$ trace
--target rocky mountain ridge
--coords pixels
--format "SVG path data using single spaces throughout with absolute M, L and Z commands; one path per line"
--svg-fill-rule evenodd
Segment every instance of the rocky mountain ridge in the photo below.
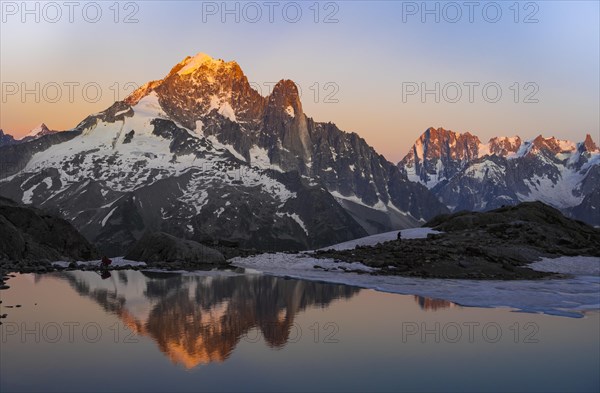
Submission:
M 317 123 L 304 115 L 296 86 L 291 81 L 281 80 L 267 98 L 252 89 L 238 65 L 199 54 L 177 64 L 164 79 L 147 83 L 123 101 L 116 102 L 105 111 L 89 116 L 72 130 L 43 136 L 21 144 L 0 148 L 0 194 L 59 214 L 73 223 L 83 235 L 108 255 L 121 255 L 147 231 L 161 231 L 177 237 L 204 243 L 223 241 L 243 247 L 276 250 L 315 248 L 390 229 L 413 226 L 447 210 L 425 187 L 408 181 L 393 164 L 377 153 L 359 135 L 344 133 L 330 123 Z
M 446 205 L 452 210 L 487 210 L 526 201 L 539 200 L 560 209 L 566 214 L 594 225 L 600 225 L 600 185 L 600 150 L 588 133 L 584 141 L 578 143 L 539 136 L 530 140 L 524 140 L 517 136 L 492 138 L 488 143 L 482 143 L 478 137 L 468 133 L 458 133 L 440 128 L 428 128 L 417 140 L 406 156 L 398 164 L 399 169 L 411 180 L 424 184 Z

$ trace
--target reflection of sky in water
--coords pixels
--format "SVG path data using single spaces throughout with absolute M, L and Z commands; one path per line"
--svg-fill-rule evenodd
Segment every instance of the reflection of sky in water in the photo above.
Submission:
M 510 312 L 506 309 L 464 308 L 444 300 L 383 293 L 346 286 L 254 275 L 203 277 L 121 271 L 104 280 L 94 272 L 68 272 L 41 276 L 21 275 L 9 280 L 10 290 L 2 291 L 1 313 L 9 314 L 2 325 L 1 374 L 0 390 L 145 390 L 329 390 L 485 390 L 597 390 L 599 386 L 597 370 L 600 365 L 598 334 L 600 314 L 593 312 L 580 319 Z M 67 327 L 62 328 L 63 337 L 54 344 L 42 339 L 35 344 L 35 334 L 28 334 L 23 344 L 19 333 L 7 337 L 7 325 L 34 329 L 36 321 L 43 327 L 51 323 L 79 322 L 74 331 L 74 343 L 69 343 Z M 84 339 L 82 331 L 86 323 L 100 327 L 102 335 L 95 343 Z M 93 326 L 87 329 L 92 340 L 97 332 Z M 472 341 L 467 326 L 473 326 Z M 22 308 L 5 308 L 20 303 Z M 48 330 L 47 335 L 53 337 L 55 330 Z M 485 334 L 483 326 L 491 327 Z

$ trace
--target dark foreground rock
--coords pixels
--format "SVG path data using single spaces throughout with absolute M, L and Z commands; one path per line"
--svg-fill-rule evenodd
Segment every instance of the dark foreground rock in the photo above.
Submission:
M 316 258 L 330 258 L 350 262 L 360 262 L 368 266 L 380 268 L 377 274 L 440 278 L 497 279 L 536 279 L 555 275 L 551 273 L 537 272 L 524 266 L 542 257 L 575 256 L 600 256 L 600 231 L 582 222 L 566 218 L 559 211 L 540 202 L 530 202 L 508 207 L 504 207 L 488 212 L 461 212 L 449 215 L 438 216 L 424 225 L 444 232 L 427 238 L 387 242 L 371 247 L 367 246 L 343 251 L 328 250 L 314 252 Z
M 67 221 L 31 207 L 20 205 L 9 199 L 0 197 L 0 260 L 3 266 L 9 263 L 40 265 L 44 265 L 49 261 L 64 260 L 68 261 L 79 260 L 83 261 L 97 259 L 99 255 L 96 248 L 92 245 Z
M 174 269 L 196 268 L 211 265 L 222 265 L 227 264 L 224 256 L 218 251 L 191 240 L 184 240 L 162 232 L 151 233 L 147 232 L 142 237 L 129 251 L 124 259 L 145 262 L 150 266 Z
M 43 273 L 55 270 L 50 262 L 59 260 L 68 261 L 98 259 L 97 249 L 86 240 L 71 224 L 64 220 L 34 208 L 21 205 L 9 199 L 0 197 L 0 291 L 10 287 L 4 283 L 8 280 L 7 274 L 11 272 L 36 273 Z

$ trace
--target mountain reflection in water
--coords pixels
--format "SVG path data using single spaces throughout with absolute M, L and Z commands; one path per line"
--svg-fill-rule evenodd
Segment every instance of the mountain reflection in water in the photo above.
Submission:
M 307 307 L 326 307 L 335 299 L 349 299 L 361 290 L 355 287 L 273 277 L 262 275 L 229 275 L 205 276 L 133 271 L 114 271 L 108 279 L 94 272 L 68 271 L 48 276 L 66 280 L 81 295 L 93 299 L 106 311 L 117 315 L 129 329 L 142 336 L 150 337 L 173 362 L 189 369 L 202 364 L 225 361 L 232 353 L 239 341 L 251 330 L 257 328 L 269 347 L 281 348 L 288 342 L 295 316 Z

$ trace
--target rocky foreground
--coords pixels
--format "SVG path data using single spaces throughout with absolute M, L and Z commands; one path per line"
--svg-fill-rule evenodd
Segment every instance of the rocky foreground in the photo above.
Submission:
M 145 262 L 150 266 L 162 268 L 171 268 L 176 264 L 178 269 L 192 269 L 200 267 L 202 265 L 209 267 L 221 265 L 227 265 L 225 258 L 221 252 L 208 247 L 194 241 L 180 239 L 166 233 L 160 232 L 146 233 L 142 237 L 129 251 L 124 259 Z
M 66 270 L 98 270 L 100 266 L 100 254 L 97 248 L 84 237 L 68 222 L 44 211 L 27 205 L 22 205 L 0 196 L 0 289 L 8 289 L 6 283 L 11 272 L 30 273 L 43 273 L 65 269 L 60 266 L 53 265 L 52 262 L 59 261 L 70 262 Z M 161 232 L 152 233 L 148 232 L 130 249 L 125 259 L 136 262 L 145 262 L 148 267 L 169 270 L 202 270 L 229 265 L 225 257 L 231 253 L 228 248 L 225 256 L 219 251 L 193 241 L 180 239 Z M 105 270 L 139 269 L 138 265 L 121 264 L 117 266 L 107 266 Z M 77 261 L 93 261 L 86 264 L 76 264 Z M 236 256 L 241 254 L 237 251 Z
M 600 231 L 582 222 L 566 218 L 557 210 L 539 202 L 530 202 L 486 212 L 464 212 L 439 216 L 424 225 L 442 233 L 430 234 L 424 239 L 409 239 L 388 241 L 372 246 L 359 246 L 350 250 L 321 250 L 308 254 L 316 258 L 326 258 L 347 262 L 359 262 L 370 267 L 379 268 L 373 274 L 439 278 L 482 279 L 537 279 L 556 275 L 552 273 L 535 271 L 525 266 L 541 257 L 576 256 L 600 256 Z M 75 261 L 100 260 L 97 250 L 67 222 L 39 210 L 0 197 L 0 289 L 6 288 L 4 282 L 10 272 L 42 273 L 63 268 L 51 265 L 51 261 L 70 261 L 69 269 L 98 270 L 99 264 L 76 265 Z M 169 270 L 201 270 L 226 267 L 232 257 L 254 255 L 257 250 L 246 250 L 227 244 L 204 245 L 190 240 L 183 240 L 162 232 L 147 232 L 127 253 L 124 260 L 145 262 L 147 267 Z M 137 269 L 140 267 L 120 264 L 109 269 Z
M 68 222 L 38 209 L 28 206 L 21 205 L 9 199 L 0 197 L 0 290 L 6 287 L 4 283 L 6 274 L 13 271 L 26 272 L 45 272 L 53 269 L 50 262 L 59 260 L 66 261 L 82 261 L 98 259 L 99 255 L 95 246 L 91 244 Z
M 374 274 L 438 278 L 473 279 L 536 279 L 556 275 L 552 273 L 535 271 L 525 266 L 541 257 L 576 256 L 600 256 L 600 230 L 581 222 L 567 218 L 557 210 L 540 202 L 526 202 L 516 206 L 504 207 L 488 212 L 464 212 L 438 216 L 424 225 L 444 233 L 431 235 L 424 239 L 398 240 L 381 243 L 374 246 L 358 246 L 352 250 L 333 250 L 317 251 L 311 256 L 347 262 L 357 262 L 380 269 Z

